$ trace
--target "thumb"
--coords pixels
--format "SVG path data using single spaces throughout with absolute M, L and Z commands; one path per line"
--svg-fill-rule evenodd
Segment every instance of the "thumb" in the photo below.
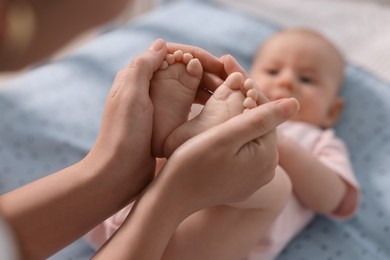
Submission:
M 228 54 L 223 56 L 219 59 L 223 62 L 225 71 L 227 75 L 229 75 L 234 72 L 239 72 L 244 75 L 244 79 L 248 78 L 249 76 L 245 69 L 242 67 L 234 57 Z
M 287 120 L 299 110 L 299 102 L 294 98 L 286 98 L 264 104 L 232 118 L 220 125 L 216 127 L 219 134 L 229 140 L 235 140 L 240 147 L 244 144 L 261 137 L 274 130 L 279 125 Z

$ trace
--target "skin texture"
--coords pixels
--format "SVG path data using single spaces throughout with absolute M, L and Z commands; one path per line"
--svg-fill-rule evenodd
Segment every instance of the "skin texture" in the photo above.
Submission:
M 256 201 L 256 210 L 240 203 L 232 203 L 234 207 L 222 205 L 217 202 L 206 207 L 202 207 L 188 217 L 179 219 L 174 227 L 165 226 L 166 230 L 170 229 L 174 236 L 158 250 L 164 252 L 163 259 L 239 259 L 245 257 L 251 249 L 267 230 L 285 204 L 292 188 L 287 176 L 282 169 L 278 168 L 277 173 L 266 188 L 259 189 L 250 199 L 246 200 L 249 205 L 252 200 Z M 170 158 L 164 168 L 160 162 L 158 168 L 159 173 L 158 178 L 164 174 L 165 167 L 171 167 L 169 161 L 181 150 L 179 146 L 195 139 L 205 131 L 239 115 L 246 109 L 253 109 L 258 106 L 257 102 L 264 99 L 259 98 L 262 94 L 255 83 L 248 79 L 244 81 L 244 76 L 239 72 L 232 72 L 226 79 L 214 92 L 212 97 L 207 101 L 203 110 L 200 115 L 174 129 L 167 139 L 165 147 L 166 154 Z M 161 108 L 159 120 L 173 122 L 177 118 L 168 116 L 175 112 L 170 108 L 186 103 L 186 98 L 179 97 L 183 94 L 188 95 L 188 90 L 194 88 L 199 82 L 192 71 L 179 59 L 174 60 L 173 56 L 166 56 L 167 63 L 156 73 L 158 81 L 153 81 L 151 88 L 156 88 L 156 92 L 152 91 L 155 100 L 161 94 L 171 102 Z M 161 208 L 161 212 L 152 230 L 166 221 L 172 221 L 172 218 L 165 218 L 167 212 L 174 212 L 178 210 L 175 206 L 180 204 L 182 210 L 189 201 L 194 202 L 199 196 L 180 194 L 174 189 L 165 189 L 168 191 L 175 190 L 167 205 L 158 203 L 153 209 L 142 211 L 142 199 L 133 207 L 128 220 L 132 214 L 141 214 L 140 219 L 150 219 L 149 211 Z M 123 247 L 136 237 L 145 235 L 141 222 L 137 227 L 125 228 L 134 232 L 141 226 L 139 233 L 130 234 L 124 231 L 119 230 L 108 244 L 95 257 L 112 256 L 112 249 L 107 249 L 116 241 L 114 245 L 122 244 L 121 248 L 116 246 L 115 257 L 127 258 L 130 253 L 135 260 L 141 257 L 135 248 L 125 249 L 127 253 L 123 253 Z M 198 181 L 208 179 L 208 183 L 216 182 L 223 186 L 221 178 L 227 178 L 222 175 L 213 181 L 201 175 L 206 169 L 198 165 L 205 159 L 198 154 L 199 164 L 179 164 L 172 167 L 180 166 L 187 167 L 186 174 L 195 169 L 197 180 L 192 180 L 188 183 L 189 187 L 183 191 L 195 191 Z M 251 163 L 247 162 L 246 167 L 238 169 L 238 162 L 231 157 L 226 165 L 225 174 L 232 171 L 247 172 L 255 171 L 259 173 L 263 171 L 260 165 L 255 166 L 259 161 L 255 160 Z M 218 150 L 204 153 L 208 158 L 213 160 L 213 164 L 206 167 L 214 168 L 220 160 L 213 155 L 218 155 Z M 158 258 L 159 253 L 153 256 L 152 252 L 156 253 L 155 242 L 151 241 L 153 247 L 143 251 L 141 255 L 149 254 L 145 259 Z M 207 189 L 208 199 L 214 198 L 218 191 L 213 189 Z M 242 177 L 230 185 L 230 189 L 240 187 L 239 183 L 243 181 Z M 231 67 L 239 65 L 233 60 L 228 57 Z M 166 92 L 175 87 L 176 92 Z M 176 197 L 183 199 L 183 203 L 177 201 Z M 132 226 L 125 221 L 121 229 L 127 225 Z M 144 243 L 137 247 L 145 247 Z M 191 79 L 183 82 L 184 78 Z M 165 88 L 165 92 L 159 92 Z M 191 257 L 187 254 L 191 251 Z
M 285 205 L 291 193 L 291 182 L 282 168 L 278 167 L 274 178 L 267 184 L 263 186 L 248 198 L 243 201 L 206 208 L 195 213 L 187 218 L 178 226 L 169 242 L 162 259 L 172 260 L 177 259 L 244 259 L 252 249 L 267 233 L 270 227 Z M 258 102 L 262 101 L 261 96 L 263 95 L 254 81 L 250 79 L 244 80 L 242 73 L 232 72 L 227 78 L 214 92 L 212 97 L 206 103 L 200 114 L 175 129 L 168 137 L 165 147 L 166 155 L 171 155 L 176 148 L 190 138 L 241 113 L 246 112 L 258 106 Z M 172 67 L 167 69 L 176 70 Z
M 163 259 L 240 259 L 245 257 L 248 253 L 266 233 L 274 220 L 286 203 L 291 191 L 291 184 L 287 175 L 279 166 L 274 178 L 251 196 L 243 202 L 231 203 L 204 208 L 191 215 L 179 224 L 164 251 Z M 244 80 L 243 74 L 239 72 L 232 72 L 226 79 L 213 93 L 199 115 L 186 122 L 188 115 L 190 102 L 194 99 L 196 89 L 199 83 L 199 77 L 194 76 L 202 73 L 199 61 L 190 57 L 188 62 L 181 60 L 188 54 L 181 51 L 175 51 L 172 55 L 168 54 L 160 70 L 155 73 L 151 86 L 151 95 L 156 108 L 159 115 L 153 122 L 155 129 L 164 129 L 163 133 L 170 133 L 166 139 L 159 140 L 164 143 L 164 155 L 169 158 L 176 153 L 178 147 L 193 137 L 234 117 L 257 107 L 259 102 L 264 100 L 263 95 L 254 81 L 250 79 Z M 88 237 L 95 247 L 99 247 L 125 219 L 132 206 L 98 226 Z M 156 168 L 157 173 L 163 173 L 164 160 L 160 159 Z M 193 166 L 186 171 L 198 170 L 198 177 L 203 178 L 201 174 L 205 169 Z M 230 59 L 231 65 L 238 66 L 234 59 Z M 262 171 L 260 166 L 256 166 L 250 169 Z M 215 191 L 211 189 L 210 198 L 214 196 Z M 185 199 L 192 201 L 196 198 L 192 196 Z M 210 158 L 214 158 L 209 152 L 205 154 Z M 196 182 L 194 187 L 188 187 L 189 190 L 196 189 Z M 174 211 L 173 206 L 167 205 L 169 209 Z M 128 238 L 123 241 L 123 247 L 127 242 Z M 254 157 L 254 163 L 260 162 Z M 194 64 L 190 66 L 191 58 Z M 215 158 L 216 164 L 220 159 Z M 181 120 L 178 116 L 185 116 Z M 143 215 L 142 219 L 149 218 Z M 160 220 L 156 225 L 161 225 Z M 179 114 L 177 108 L 181 108 Z M 232 167 L 238 166 L 228 164 Z
M 159 176 L 153 180 L 155 160 L 151 154 L 151 144 L 153 105 L 149 96 L 149 84 L 154 72 L 160 67 L 167 52 L 167 47 L 164 41 L 158 39 L 145 53 L 131 62 L 129 66 L 119 71 L 107 98 L 101 128 L 95 145 L 85 159 L 63 170 L 6 194 L 0 197 L 0 211 L 13 230 L 18 242 L 22 257 L 26 259 L 39 259 L 46 258 L 80 237 L 89 230 L 142 194 L 134 210 L 113 240 L 104 247 L 97 257 L 107 254 L 114 259 L 160 259 L 166 244 L 179 223 L 189 215 L 203 208 L 225 203 L 237 202 L 249 196 L 259 188 L 272 180 L 277 160 L 276 137 L 275 127 L 286 120 L 298 110 L 298 103 L 293 99 L 288 99 L 255 108 L 208 130 L 184 143 L 173 154 Z M 194 57 L 204 61 L 202 73 L 214 73 L 217 78 L 225 72 L 225 65 L 216 58 L 203 51 L 196 51 Z M 159 225 L 159 219 L 165 219 L 168 225 Z M 221 165 L 222 160 L 230 163 Z M 242 168 L 246 173 L 243 179 Z M 133 249 L 129 252 L 122 248 Z M 192 52 L 191 46 L 186 46 Z
M 256 85 L 244 84 L 242 73 L 236 72 L 229 75 L 223 84 L 222 84 L 214 91 L 213 95 L 206 103 L 200 114 L 194 118 L 178 126 L 168 137 L 165 143 L 165 154 L 169 157 L 175 150 L 179 146 L 187 140 L 192 137 L 239 114 L 243 113 L 246 109 L 250 109 L 249 105 L 253 108 L 257 106 L 257 97 L 260 93 Z M 244 89 L 244 85 L 248 87 L 248 89 Z M 247 95 L 252 93 L 251 98 Z
M 145 53 L 119 72 L 108 95 L 100 131 L 96 143 L 86 158 L 70 167 L 2 196 L 0 202 L 0 210 L 14 230 L 20 245 L 24 258 L 42 259 L 47 257 L 80 237 L 86 232 L 133 200 L 149 183 L 152 179 L 156 160 L 150 154 L 151 125 L 153 110 L 153 106 L 149 97 L 147 87 L 141 86 L 148 86 L 154 70 L 158 69 L 166 54 L 166 47 L 164 42 L 160 40 L 155 43 L 162 48 L 157 51 L 150 49 Z M 129 153 L 135 156 L 129 157 Z
M 245 199 L 274 177 L 273 170 L 277 162 L 273 156 L 276 151 L 272 149 L 271 139 L 275 138 L 273 131 L 269 131 L 268 125 L 279 124 L 285 116 L 297 110 L 297 104 L 295 100 L 288 99 L 279 104 L 269 103 L 251 110 L 210 129 L 190 139 L 178 148 L 172 155 L 162 170 L 137 203 L 125 221 L 114 235 L 96 255 L 94 259 L 105 259 L 110 256 L 119 259 L 160 259 L 170 238 L 179 224 L 187 217 L 203 208 L 207 208 L 225 203 L 232 203 Z M 262 162 L 254 159 L 265 156 L 269 159 Z M 265 180 L 264 173 L 269 172 L 270 179 Z M 222 166 L 219 162 L 223 157 L 225 162 Z M 134 244 L 129 245 L 129 241 L 133 240 Z M 243 179 L 242 172 L 246 172 Z M 259 174 L 264 177 L 259 178 Z M 166 225 L 161 225 L 162 221 Z
M 196 95 L 203 71 L 202 65 L 198 59 L 193 59 L 192 55 L 188 53 L 183 53 L 180 49 L 173 54 L 168 54 L 159 70 L 155 73 L 151 82 L 150 95 L 154 105 L 153 131 L 152 142 L 152 151 L 155 156 L 161 157 L 165 156 L 163 151 L 165 142 L 167 138 L 175 128 L 186 122 Z

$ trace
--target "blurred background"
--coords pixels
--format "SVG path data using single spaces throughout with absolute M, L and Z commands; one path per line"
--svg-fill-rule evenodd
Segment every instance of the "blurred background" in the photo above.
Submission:
M 151 9 L 157 4 L 158 0 L 73 0 L 59 1 L 37 0 L 0 0 L 0 82 L 12 79 L 45 59 L 57 59 L 65 56 L 87 41 L 95 37 L 101 32 L 115 26 L 119 26 Z

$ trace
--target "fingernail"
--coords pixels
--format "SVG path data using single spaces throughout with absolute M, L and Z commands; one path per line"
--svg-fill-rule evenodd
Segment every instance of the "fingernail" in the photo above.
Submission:
M 156 52 L 160 51 L 163 48 L 164 44 L 164 40 L 160 39 L 158 39 L 154 41 L 150 47 L 150 49 Z
M 284 112 L 283 113 L 283 114 L 285 118 L 288 118 L 294 115 L 299 109 L 299 105 L 298 101 L 294 98 L 285 98 L 275 101 L 275 105 Z

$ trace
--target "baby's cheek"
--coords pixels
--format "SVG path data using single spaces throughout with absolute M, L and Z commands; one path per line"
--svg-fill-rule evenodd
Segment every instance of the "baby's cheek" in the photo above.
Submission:
M 265 96 L 269 98 L 271 95 L 272 97 L 271 93 L 272 95 L 272 91 L 268 84 L 263 82 L 264 83 L 259 84 L 261 83 L 256 83 L 259 85 L 260 89 L 265 95 Z

